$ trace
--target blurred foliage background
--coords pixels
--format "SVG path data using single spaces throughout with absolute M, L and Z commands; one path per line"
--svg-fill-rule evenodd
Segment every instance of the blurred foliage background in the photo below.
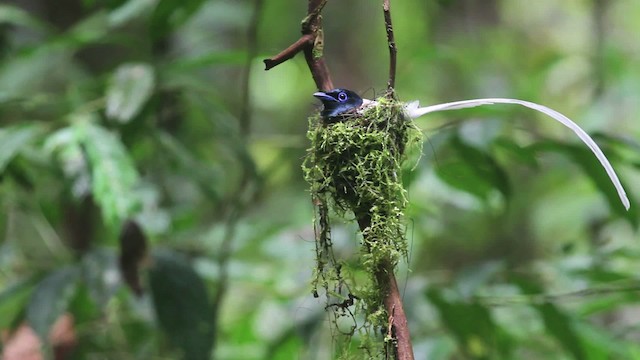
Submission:
M 312 298 L 310 287 L 314 261 L 313 209 L 300 167 L 306 148 L 307 116 L 319 107 L 311 96 L 315 89 L 302 55 L 265 73 L 261 60 L 275 54 L 297 39 L 307 1 L 167 0 L 10 0 L 0 3 L 0 321 L 4 359 L 22 359 L 39 355 L 37 337 L 45 340 L 42 354 L 62 359 L 333 359 L 338 349 L 336 332 L 321 300 Z M 430 0 L 395 0 L 391 4 L 399 53 L 397 91 L 402 100 L 419 99 L 424 105 L 480 97 L 514 97 L 547 105 L 569 116 L 593 135 L 614 164 L 631 199 L 631 211 L 625 212 L 597 161 L 568 130 L 529 110 L 504 106 L 435 114 L 418 120 L 426 136 L 421 162 L 403 175 L 411 201 L 406 225 L 411 258 L 398 269 L 417 359 L 640 359 L 638 203 L 635 195 L 640 191 L 640 41 L 640 2 L 617 0 Z M 370 99 L 385 88 L 388 58 L 380 0 L 329 1 L 324 13 L 325 56 L 337 86 L 354 89 Z M 347 222 L 333 228 L 336 252 L 347 260 L 358 256 L 358 227 Z M 360 358 L 356 344 L 352 346 L 353 358 Z

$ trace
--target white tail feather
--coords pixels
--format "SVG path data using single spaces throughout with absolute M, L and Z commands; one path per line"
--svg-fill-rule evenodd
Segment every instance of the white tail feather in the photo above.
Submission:
M 601 163 L 617 191 L 619 198 L 628 211 L 630 203 L 625 191 L 620 182 L 616 173 L 607 158 L 598 146 L 588 134 L 574 122 L 562 114 L 550 108 L 534 103 L 522 100 L 503 98 L 487 98 L 485 99 L 476 99 L 459 101 L 434 105 L 420 108 L 417 101 L 406 104 L 405 109 L 406 114 L 411 118 L 416 118 L 432 112 L 460 109 L 495 104 L 515 104 L 524 106 L 543 113 L 554 119 L 570 129 L 587 145 Z

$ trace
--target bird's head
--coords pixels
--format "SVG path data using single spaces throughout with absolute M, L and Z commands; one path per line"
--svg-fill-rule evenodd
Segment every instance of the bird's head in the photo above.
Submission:
M 321 100 L 324 106 L 321 115 L 326 118 L 336 117 L 350 110 L 359 108 L 363 104 L 363 100 L 359 95 L 352 91 L 338 88 L 339 89 L 334 89 L 327 92 L 317 92 L 312 95 Z

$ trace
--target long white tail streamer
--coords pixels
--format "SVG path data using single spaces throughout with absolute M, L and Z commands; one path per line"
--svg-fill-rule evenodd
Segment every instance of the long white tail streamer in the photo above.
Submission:
M 459 101 L 434 105 L 425 107 L 420 107 L 417 101 L 412 102 L 405 104 L 405 112 L 411 118 L 415 119 L 429 113 L 448 110 L 453 110 L 495 104 L 517 104 L 544 113 L 570 129 L 589 147 L 606 171 L 609 177 L 616 189 L 620 200 L 627 210 L 630 208 L 630 202 L 623 187 L 620 182 L 618 177 L 612 166 L 600 148 L 588 134 L 574 122 L 562 114 L 550 108 L 534 103 L 517 99 L 501 98 L 485 98 Z

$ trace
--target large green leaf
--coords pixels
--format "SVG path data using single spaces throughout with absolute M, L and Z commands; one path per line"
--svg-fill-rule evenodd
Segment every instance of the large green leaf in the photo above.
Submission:
M 162 131 L 159 131 L 153 134 L 157 139 L 161 150 L 165 155 L 166 158 L 174 162 L 178 168 L 180 172 L 188 174 L 188 178 L 198 183 L 202 191 L 210 200 L 215 201 L 220 200 L 220 195 L 218 192 L 220 188 L 220 182 L 224 177 L 221 171 L 211 164 L 198 159 L 191 153 L 189 149 L 182 144 L 174 137 Z
M 59 162 L 66 177 L 72 181 L 71 189 L 74 196 L 80 198 L 85 196 L 90 193 L 91 178 L 89 166 L 82 148 L 82 144 L 77 132 L 73 127 L 65 127 L 54 132 L 47 137 L 44 143 L 43 148 L 46 153 L 54 156 Z
M 26 27 L 39 30 L 44 30 L 48 28 L 42 22 L 37 19 L 33 17 L 26 11 L 14 6 L 1 4 L 0 7 L 0 24 L 8 24 Z
M 454 162 L 443 163 L 436 167 L 436 172 L 439 178 L 451 186 L 470 193 L 484 200 L 487 199 L 491 191 L 496 190 L 500 191 L 507 199 L 511 193 L 511 187 L 506 173 L 492 156 L 481 150 L 464 143 L 457 136 L 452 138 L 451 143 L 452 148 L 456 151 L 457 155 Z
M 162 38 L 163 37 L 188 20 L 199 8 L 204 2 L 204 0 L 160 0 L 151 17 L 150 26 L 151 36 L 156 39 Z
M 626 341 L 617 337 L 609 331 L 606 331 L 588 323 L 581 323 L 578 328 L 578 332 L 583 340 L 586 348 L 587 360 L 614 359 L 638 359 L 637 355 L 640 351 L 640 345 L 635 341 Z
M 43 342 L 47 342 L 49 330 L 54 323 L 68 308 L 70 302 L 75 294 L 81 273 L 79 268 L 74 266 L 67 266 L 56 270 L 47 276 L 38 284 L 29 301 L 26 313 L 26 319 L 31 327 Z
M 124 146 L 116 135 L 99 125 L 86 121 L 78 121 L 75 126 L 82 144 L 88 156 L 92 177 L 91 186 L 93 195 L 100 206 L 104 220 L 107 224 L 112 225 L 121 222 L 130 217 L 139 205 L 134 189 L 138 181 L 138 174 Z
M 627 210 L 621 202 L 617 192 L 615 188 L 612 184 L 607 174 L 600 165 L 598 161 L 589 150 L 581 146 L 566 144 L 554 141 L 544 141 L 530 146 L 535 150 L 544 150 L 557 152 L 569 156 L 584 172 L 594 184 L 600 193 L 605 196 L 612 211 L 619 216 L 627 220 L 636 230 L 640 224 L 640 217 L 638 210 L 637 202 L 633 194 L 629 193 L 627 195 L 632 206 Z
M 68 46 L 71 48 L 79 48 L 84 45 L 98 42 L 109 34 L 109 28 L 108 15 L 106 11 L 99 11 L 84 18 L 77 23 L 66 32 L 55 39 L 54 41 L 57 46 L 63 45 Z
M 446 299 L 440 290 L 433 288 L 428 290 L 427 296 L 438 311 L 441 320 L 445 327 L 453 334 L 468 357 L 475 359 L 485 359 L 508 358 L 512 350 L 512 340 L 494 321 L 490 312 L 487 308 L 479 304 L 467 303 L 457 300 Z
M 157 0 L 130 0 L 125 2 L 116 8 L 111 11 L 109 15 L 109 22 L 111 26 L 118 26 L 122 25 L 139 17 L 147 13 L 154 7 Z
M 113 249 L 101 248 L 97 248 L 84 255 L 82 259 L 82 269 L 88 293 L 92 300 L 101 308 L 105 307 L 122 284 L 119 274 L 117 258 L 117 254 Z
M 0 174 L 4 171 L 9 162 L 27 145 L 32 142 L 39 132 L 39 127 L 31 124 L 32 125 L 17 125 L 0 129 Z
M 141 109 L 152 94 L 155 82 L 153 69 L 149 64 L 139 63 L 131 63 L 121 65 L 117 68 L 111 78 L 106 97 L 106 115 L 110 118 L 123 123 L 129 122 Z
M 191 265 L 178 253 L 166 251 L 155 253 L 153 257 L 154 264 L 149 273 L 149 280 L 156 313 L 159 323 L 172 342 L 183 351 L 184 359 L 191 360 L 209 360 L 214 338 L 214 315 L 209 297 L 202 279 L 193 269 Z
M 33 292 L 34 279 L 32 278 L 27 279 L 16 282 L 7 287 L 0 292 L 0 329 L 5 329 L 13 325 L 15 319 L 20 313 L 32 292 Z
M 507 137 L 498 137 L 491 143 L 497 150 L 501 150 L 511 158 L 514 162 L 534 168 L 538 168 L 538 162 L 535 156 L 535 152 L 530 149 L 519 145 L 514 141 Z

